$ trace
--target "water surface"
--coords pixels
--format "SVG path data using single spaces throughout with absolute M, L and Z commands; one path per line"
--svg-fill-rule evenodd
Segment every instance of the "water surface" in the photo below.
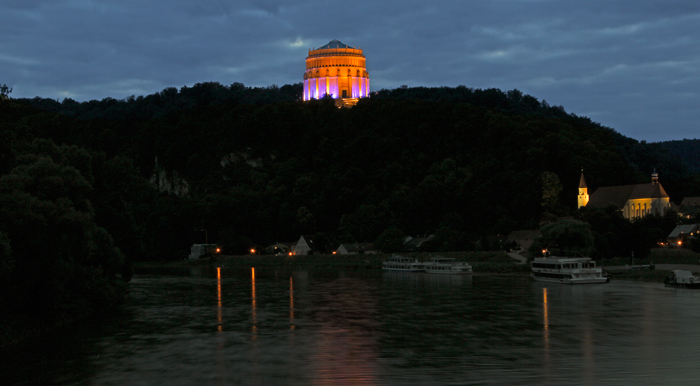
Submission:
M 105 320 L 65 331 L 5 360 L 3 370 L 12 382 L 22 384 L 103 385 L 435 385 L 588 385 L 691 384 L 700 378 L 699 292 L 665 288 L 660 284 L 617 281 L 602 285 L 568 286 L 535 282 L 524 276 L 477 275 L 473 277 L 363 271 L 342 273 L 225 271 L 213 269 L 194 272 L 191 276 L 137 276 L 132 280 L 130 299 L 123 311 Z

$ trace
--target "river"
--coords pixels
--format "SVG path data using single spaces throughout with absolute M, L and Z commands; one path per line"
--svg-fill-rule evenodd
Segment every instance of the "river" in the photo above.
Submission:
M 525 276 L 493 275 L 449 276 L 361 271 L 344 272 L 224 270 L 214 268 L 195 270 L 188 276 L 137 275 L 133 278 L 128 303 L 115 315 L 68 329 L 2 358 L 4 379 L 11 384 L 110 385 L 559 385 L 689 385 L 700 379 L 700 291 L 663 288 L 662 284 L 615 281 L 608 284 L 569 286 L 535 282 Z

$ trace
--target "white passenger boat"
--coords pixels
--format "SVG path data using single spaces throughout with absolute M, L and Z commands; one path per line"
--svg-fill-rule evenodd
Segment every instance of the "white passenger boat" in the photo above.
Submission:
M 589 258 L 583 257 L 549 257 L 545 258 L 535 258 L 532 264 L 532 270 L 531 277 L 536 280 L 546 282 L 569 284 L 607 283 L 610 279 L 603 275 L 602 268 L 596 267 L 595 262 Z
M 418 260 L 398 255 L 393 255 L 388 258 L 382 263 L 382 269 L 388 271 L 415 272 L 420 272 L 424 271 L 424 264 L 419 262 Z
M 664 283 L 666 287 L 686 288 L 691 289 L 700 289 L 700 277 L 695 277 L 691 271 L 683 270 L 673 270 L 673 275 L 665 280 Z
M 427 273 L 436 274 L 459 275 L 468 275 L 473 273 L 471 265 L 465 262 L 455 262 L 455 258 L 447 258 L 439 256 L 433 256 L 429 262 L 424 263 L 425 271 Z

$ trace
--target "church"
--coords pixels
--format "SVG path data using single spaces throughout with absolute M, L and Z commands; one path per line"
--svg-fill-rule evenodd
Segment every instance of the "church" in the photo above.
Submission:
M 658 180 L 658 174 L 655 170 L 652 174 L 651 183 L 597 188 L 598 189 L 589 196 L 585 179 L 582 171 L 579 185 L 578 204 L 579 208 L 583 206 L 600 208 L 604 208 L 612 205 L 621 210 L 624 218 L 631 220 L 649 215 L 662 216 L 666 214 L 670 208 L 669 196 L 661 185 Z
M 369 95 L 369 78 L 366 66 L 366 59 L 361 49 L 349 46 L 337 40 L 333 40 L 320 48 L 310 50 L 306 59 L 306 70 L 304 74 L 304 83 L 303 100 L 319 99 L 326 95 L 338 100 L 338 105 L 355 105 L 358 99 Z

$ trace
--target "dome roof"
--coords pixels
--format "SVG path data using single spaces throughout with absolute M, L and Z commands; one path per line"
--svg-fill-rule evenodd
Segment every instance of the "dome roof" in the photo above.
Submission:
M 353 48 L 335 39 L 323 46 L 318 48 L 319 49 L 325 49 L 344 48 Z

